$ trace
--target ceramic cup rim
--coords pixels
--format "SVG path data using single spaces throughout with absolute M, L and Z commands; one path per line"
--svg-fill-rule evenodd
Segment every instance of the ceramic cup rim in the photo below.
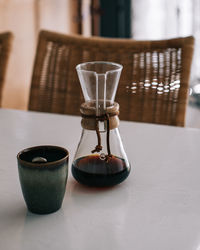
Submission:
M 35 150 L 43 148 L 48 148 L 60 150 L 66 153 L 66 156 L 65 156 L 60 159 L 55 161 L 47 162 L 42 163 L 43 166 L 51 168 L 52 167 L 56 165 L 60 165 L 61 164 L 69 158 L 69 154 L 68 150 L 63 147 L 54 145 L 39 145 L 37 146 L 29 147 L 21 150 L 17 155 L 17 159 L 20 164 L 25 166 L 28 167 L 32 168 L 33 167 L 37 167 L 41 168 L 41 163 L 35 163 L 23 160 L 20 157 L 22 154 L 32 150 Z

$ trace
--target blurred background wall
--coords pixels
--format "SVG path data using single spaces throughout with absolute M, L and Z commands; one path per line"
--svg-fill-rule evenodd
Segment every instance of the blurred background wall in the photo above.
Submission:
M 14 33 L 14 38 L 6 76 L 6 81 L 3 93 L 3 107 L 7 108 L 26 109 L 28 101 L 32 70 L 34 59 L 37 42 L 38 33 L 41 28 L 64 33 L 78 33 L 78 23 L 76 11 L 77 9 L 77 1 L 65 0 L 0 0 L 0 32 L 9 30 Z

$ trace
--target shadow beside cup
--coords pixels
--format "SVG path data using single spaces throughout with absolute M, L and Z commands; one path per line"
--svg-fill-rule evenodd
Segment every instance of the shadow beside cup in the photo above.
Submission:
M 67 150 L 61 147 L 55 146 L 44 145 L 25 149 L 19 152 L 17 156 L 18 167 L 19 177 L 23 195 L 28 209 L 30 211 L 33 213 L 42 214 L 47 214 L 55 212 L 61 207 L 65 192 L 68 174 L 68 162 L 69 154 Z

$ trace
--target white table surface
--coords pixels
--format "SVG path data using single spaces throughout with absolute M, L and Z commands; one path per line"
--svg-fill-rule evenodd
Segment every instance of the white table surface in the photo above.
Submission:
M 48 215 L 36 215 L 27 211 L 22 195 L 18 177 L 16 155 L 21 149 L 35 145 L 52 144 L 66 147 L 70 152 L 70 164 L 81 134 L 80 118 L 77 117 L 0 109 L 0 245 L 0 250 L 87 250 L 174 250 L 200 250 L 200 162 L 199 158 L 200 152 L 200 129 L 194 129 L 127 122 L 120 122 L 120 131 L 126 151 L 132 166 L 132 170 L 128 179 L 121 184 L 112 188 L 87 188 L 77 183 L 70 174 L 68 179 L 67 188 L 62 208 L 58 212 Z

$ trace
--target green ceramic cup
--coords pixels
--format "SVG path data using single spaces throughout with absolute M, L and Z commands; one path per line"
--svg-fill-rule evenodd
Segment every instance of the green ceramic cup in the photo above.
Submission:
M 20 182 L 24 199 L 26 203 L 28 210 L 34 213 L 41 214 L 46 214 L 55 212 L 61 207 L 65 192 L 68 174 L 68 162 L 69 154 L 67 150 L 61 147 L 55 146 L 44 145 L 25 149 L 19 152 L 17 156 L 18 168 Z

